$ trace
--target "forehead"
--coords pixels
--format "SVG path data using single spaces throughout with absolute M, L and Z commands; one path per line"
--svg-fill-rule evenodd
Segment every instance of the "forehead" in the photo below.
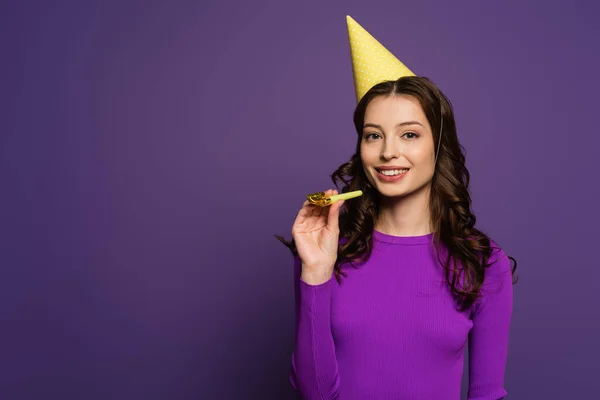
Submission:
M 416 121 L 429 128 L 428 121 L 418 100 L 412 96 L 402 95 L 396 96 L 379 96 L 370 101 L 367 107 L 365 114 L 364 123 L 374 123 L 384 126 L 393 126 L 400 123 L 408 121 Z

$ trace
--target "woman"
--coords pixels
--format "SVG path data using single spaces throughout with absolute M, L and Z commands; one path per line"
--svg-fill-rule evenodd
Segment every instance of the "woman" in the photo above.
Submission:
M 463 369 L 463 355 L 468 342 L 469 364 L 469 400 L 500 399 L 507 395 L 504 383 L 512 305 L 512 270 L 508 256 L 482 232 L 476 228 L 468 190 L 469 176 L 462 148 L 458 141 L 452 107 L 445 95 L 427 78 L 412 76 L 377 83 L 361 97 L 353 116 L 358 135 L 355 155 L 332 174 L 333 183 L 343 183 L 342 191 L 364 190 L 363 196 L 323 208 L 305 202 L 294 221 L 290 246 L 295 256 L 296 341 L 292 362 L 291 383 L 307 399 L 429 399 L 434 400 L 459 399 Z M 327 190 L 328 195 L 337 194 L 337 190 Z

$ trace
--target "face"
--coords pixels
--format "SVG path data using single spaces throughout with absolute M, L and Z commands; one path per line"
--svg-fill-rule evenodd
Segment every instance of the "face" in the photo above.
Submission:
M 411 96 L 380 96 L 373 99 L 367 107 L 364 120 L 363 133 L 360 146 L 360 151 L 364 170 L 371 184 L 385 197 L 403 197 L 429 189 L 434 170 L 434 146 L 431 128 L 418 100 Z

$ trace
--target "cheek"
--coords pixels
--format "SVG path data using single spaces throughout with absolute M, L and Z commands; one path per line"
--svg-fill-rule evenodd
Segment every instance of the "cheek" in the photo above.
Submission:
M 363 147 L 360 149 L 361 165 L 363 172 L 371 184 L 373 184 L 373 176 L 372 178 L 373 171 L 370 167 L 378 161 L 373 159 L 374 156 L 372 151 Z
M 378 150 L 373 146 L 363 146 L 360 150 L 361 159 L 363 160 L 363 164 L 369 165 L 377 162 L 379 157 L 378 154 Z
M 360 152 L 360 156 L 363 168 L 365 168 L 366 169 L 371 162 L 370 159 L 369 152 L 367 151 L 363 148 L 361 148 Z
M 434 159 L 434 154 L 430 149 L 418 148 L 414 148 L 410 153 L 410 155 L 407 154 L 407 158 L 416 166 L 417 165 L 423 167 L 433 167 Z

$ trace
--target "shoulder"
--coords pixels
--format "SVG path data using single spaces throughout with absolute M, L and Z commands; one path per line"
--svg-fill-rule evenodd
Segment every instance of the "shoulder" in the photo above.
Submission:
M 495 242 L 490 239 L 491 253 L 489 258 L 484 266 L 484 272 L 483 281 L 478 298 L 473 305 L 472 312 L 472 316 L 479 316 L 492 313 L 498 318 L 502 315 L 510 315 L 512 307 L 513 295 L 513 274 L 511 262 L 505 251 Z
M 510 259 L 502 247 L 492 240 L 490 239 L 491 252 L 489 258 L 484 266 L 484 278 L 482 288 L 482 296 L 491 295 L 504 291 L 510 291 L 512 286 L 513 281 L 511 260 Z
M 486 269 L 486 273 L 497 274 L 512 273 L 510 259 L 506 253 L 503 248 L 490 238 L 490 245 L 491 251 L 490 256 L 485 266 Z

